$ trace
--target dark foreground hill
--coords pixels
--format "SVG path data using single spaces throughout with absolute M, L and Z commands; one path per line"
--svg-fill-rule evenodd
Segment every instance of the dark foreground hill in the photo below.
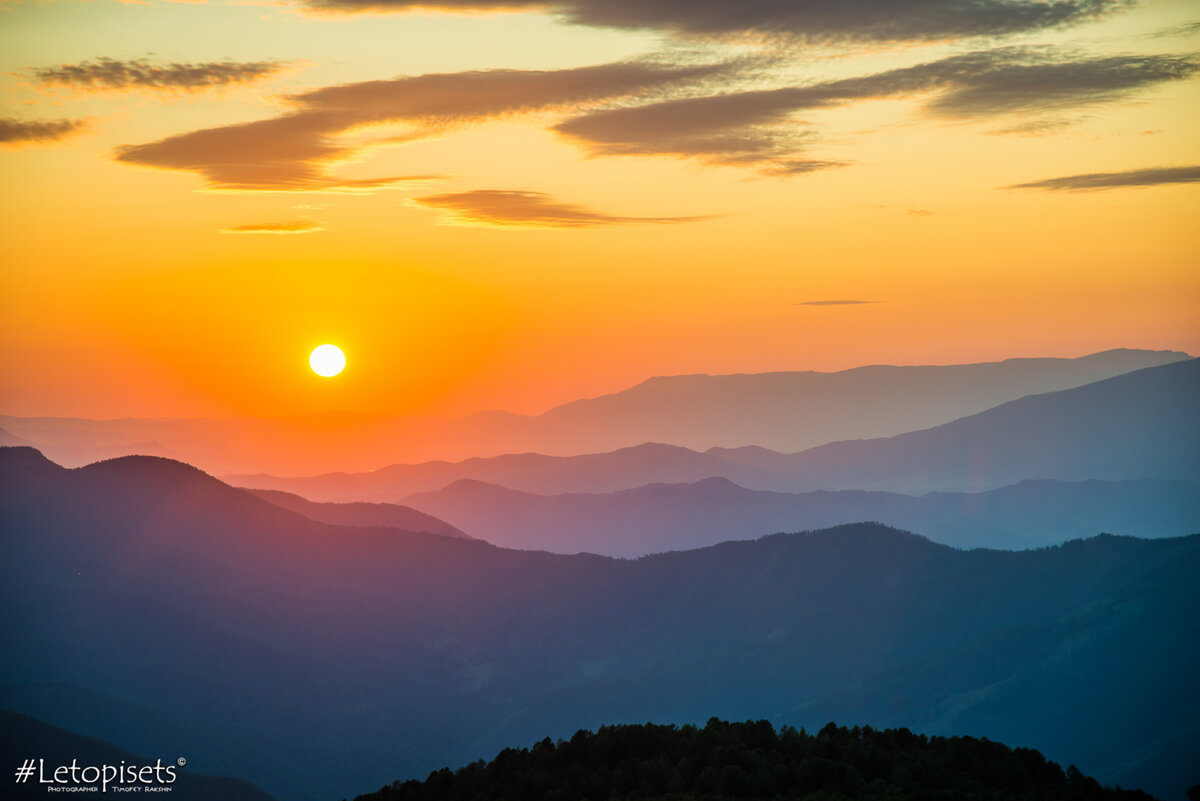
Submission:
M 814 735 L 785 726 L 777 732 L 768 721 L 729 723 L 713 718 L 703 727 L 648 724 L 601 727 L 596 733 L 580 730 L 568 741 L 544 739 L 529 749 L 506 749 L 489 762 L 477 761 L 453 772 L 443 768 L 422 781 L 395 782 L 376 792 L 359 796 L 355 801 L 502 801 L 506 799 L 571 799 L 575 801 L 608 801 L 612 799 L 645 799 L 649 801 L 815 799 L 823 801 L 929 801 L 963 799 L 978 801 L 1154 801 L 1148 793 L 1104 787 L 1072 765 L 1066 771 L 1036 751 L 969 737 L 927 737 L 902 729 L 843 728 L 830 723 Z
M 343 503 L 323 503 L 313 502 L 294 494 L 275 490 L 247 489 L 245 491 L 276 506 L 296 512 L 316 521 L 339 525 L 362 527 L 390 527 L 407 531 L 424 532 L 453 537 L 470 538 L 463 531 L 433 516 L 409 507 L 395 504 L 359 502 Z
M 0 626 L 7 650 L 0 664 L 0 706 L 148 755 L 179 754 L 211 773 L 245 778 L 288 801 L 336 798 L 450 764 L 465 764 L 513 744 L 631 719 L 700 724 L 709 718 L 760 719 L 814 729 L 833 719 L 947 735 L 972 735 L 1032 748 L 1111 783 L 1144 788 L 1170 801 L 1196 782 L 1194 755 L 1200 751 L 1200 619 L 1200 536 L 1155 540 L 1104 536 L 1034 552 L 959 551 L 882 525 L 853 525 L 625 561 L 500 549 L 483 542 L 389 529 L 331 526 L 288 512 L 176 461 L 131 457 L 65 471 L 29 448 L 0 448 Z
M 76 763 L 79 768 L 100 767 L 102 777 L 104 766 L 117 768 L 113 783 L 105 791 L 103 781 L 98 786 L 90 774 L 75 774 L 85 780 L 63 782 L 72 786 L 96 786 L 104 796 L 136 794 L 139 798 L 145 788 L 168 787 L 172 801 L 274 801 L 269 795 L 245 781 L 196 773 L 196 766 L 178 766 L 178 754 L 158 754 L 153 759 L 132 754 L 108 743 L 60 729 L 30 717 L 0 709 L 0 751 L 6 768 L 17 769 L 31 759 L 38 763 L 38 773 L 6 786 L 2 797 L 8 799 L 46 799 L 49 786 L 39 780 L 53 780 L 55 768 Z M 138 766 L 141 780 L 119 773 L 121 767 Z M 169 773 L 141 772 L 146 766 L 173 768 Z

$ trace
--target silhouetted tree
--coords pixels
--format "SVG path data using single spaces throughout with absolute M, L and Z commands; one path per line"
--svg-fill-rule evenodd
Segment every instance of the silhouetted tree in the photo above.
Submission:
M 731 723 L 712 718 L 704 727 L 645 725 L 603 727 L 594 733 L 579 730 L 569 741 L 544 739 L 528 749 L 505 748 L 490 763 L 476 762 L 452 772 L 445 768 L 431 773 L 425 781 L 397 782 L 357 801 L 636 801 L 724 801 L 728 799 L 834 801 L 918 801 L 956 801 L 967 798 L 977 801 L 1154 801 L 1144 792 L 1105 788 L 1072 765 L 1065 771 L 1034 750 L 967 737 L 927 737 L 902 729 L 842 728 L 831 722 L 814 736 L 787 726 L 777 731 L 766 721 Z M 1190 801 L 1200 801 L 1200 787 L 1189 791 Z

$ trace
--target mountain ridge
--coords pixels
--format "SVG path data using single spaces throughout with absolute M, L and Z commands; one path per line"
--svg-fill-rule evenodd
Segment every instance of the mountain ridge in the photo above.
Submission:
M 471 478 L 533 493 L 612 492 L 655 483 L 682 483 L 721 475 L 748 489 L 783 491 L 858 489 L 912 493 L 991 490 L 1029 478 L 1068 480 L 1147 478 L 1200 481 L 1200 424 L 1186 399 L 1200 396 L 1200 358 L 1140 370 L 1068 390 L 1029 396 L 934 427 L 886 438 L 835 442 L 790 455 L 758 447 L 711 448 L 704 453 L 664 443 L 646 443 L 609 452 L 566 457 L 527 453 L 410 465 L 398 464 L 361 474 L 343 473 L 294 478 L 254 475 L 225 476 L 231 483 L 291 491 L 311 499 L 329 501 L 368 500 L 393 502 L 414 493 L 439 489 L 459 478 Z
M 1024 552 L 962 551 L 880 525 L 859 524 L 624 560 L 501 549 L 483 542 L 318 523 L 178 469 L 166 475 L 181 486 L 148 492 L 135 471 L 90 471 L 45 472 L 39 492 L 0 485 L 0 615 L 11 657 L 0 664 L 0 704 L 64 728 L 122 743 L 143 754 L 169 736 L 215 772 L 250 778 L 283 801 L 326 798 L 496 752 L 504 745 L 630 719 L 700 722 L 712 716 L 814 726 L 839 717 L 881 727 L 904 725 L 938 734 L 968 733 L 1037 748 L 1108 780 L 1155 789 L 1193 781 L 1179 756 L 1200 743 L 1193 721 L 1200 697 L 1189 669 L 1200 657 L 1200 629 L 1189 611 L 1200 604 L 1200 536 L 1152 540 L 1106 537 Z M 46 683 L 77 687 L 101 714 L 47 696 Z M 1156 742 L 1140 763 L 1121 767 L 1117 756 Z M 196 484 L 213 489 L 194 505 Z
M 61 463 L 74 466 L 117 455 L 144 453 L 185 460 L 216 474 L 360 472 L 400 461 L 431 461 L 534 451 L 563 455 L 613 450 L 656 439 L 698 450 L 754 444 L 790 452 L 842 439 L 892 435 L 945 422 L 1033 392 L 1072 387 L 1142 367 L 1191 358 L 1182 352 L 1120 349 L 1074 358 L 1030 358 L 962 365 L 904 366 L 877 365 L 825 373 L 814 371 L 684 377 L 693 395 L 676 393 L 668 376 L 613 393 L 561 404 L 535 416 L 486 411 L 456 419 L 378 417 L 353 414 L 265 419 L 126 419 L 102 420 L 0 417 L 0 426 L 40 448 Z M 655 397 L 644 403 L 639 399 L 648 392 Z M 604 409 L 623 409 L 615 416 Z
M 918 496 L 871 490 L 821 490 L 796 494 L 747 489 L 721 476 L 690 483 L 657 483 L 611 493 L 569 493 L 550 495 L 526 492 L 462 478 L 440 490 L 406 497 L 405 503 L 446 519 L 496 545 L 566 553 L 587 552 L 629 558 L 664 550 L 685 550 L 729 539 L 751 539 L 779 531 L 795 531 L 869 520 L 923 533 L 936 541 L 962 548 L 981 547 L 1020 549 L 1043 546 L 1105 531 L 1155 537 L 1200 532 L 1200 482 L 1142 480 L 1065 482 L 1049 479 L 1028 479 L 1009 486 L 978 493 L 931 492 Z

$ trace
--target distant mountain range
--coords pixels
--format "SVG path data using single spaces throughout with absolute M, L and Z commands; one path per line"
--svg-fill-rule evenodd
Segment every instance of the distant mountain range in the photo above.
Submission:
M 0 417 L 0 426 L 20 440 L 1 444 L 34 444 L 60 463 L 74 466 L 120 455 L 144 454 L 184 460 L 216 474 L 270 473 L 284 475 L 308 475 L 336 470 L 362 471 L 388 464 L 530 452 L 565 455 L 614 450 L 647 442 L 659 442 L 700 450 L 751 445 L 789 453 L 841 440 L 892 436 L 945 423 L 1027 395 L 1072 388 L 1139 369 L 1189 359 L 1187 354 L 1171 351 L 1114 350 L 1074 359 L 1012 359 L 995 363 L 943 366 L 872 366 L 831 373 L 783 372 L 748 375 L 655 377 L 622 392 L 568 403 L 533 416 L 490 411 L 455 420 L 392 418 L 346 414 L 271 420 L 124 419 L 106 420 Z M 678 477 L 663 480 L 686 481 L 707 476 Z
M 789 454 L 834 441 L 888 437 L 945 423 L 1026 396 L 1076 387 L 1137 370 L 1190 358 L 1181 352 L 1114 350 L 1074 359 L 1013 359 L 990 363 L 943 366 L 868 366 L 832 373 L 806 371 L 755 374 L 674 376 L 653 378 L 622 392 L 561 405 L 533 419 L 534 427 L 521 441 L 526 449 L 548 453 L 581 452 L 660 441 L 696 449 L 758 445 Z
M 934 541 L 962 548 L 1027 549 L 1105 533 L 1155 537 L 1200 533 L 1200 483 L 1174 481 L 1029 481 L 982 493 L 932 493 L 919 497 L 883 492 L 845 491 L 792 494 L 744 489 L 723 478 L 712 478 L 689 484 L 656 484 L 608 494 L 535 495 L 464 478 L 439 491 L 410 496 L 405 503 L 445 519 L 494 545 L 569 554 L 583 552 L 630 558 L 663 551 L 693 549 L 733 539 L 751 539 L 776 532 L 806 530 L 868 520 L 922 533 Z
M 720 476 L 746 488 L 795 492 L 822 489 L 866 489 L 913 493 L 992 490 L 1032 478 L 1066 481 L 1142 479 L 1200 481 L 1200 418 L 1194 408 L 1200 395 L 1200 358 L 1140 370 L 1073 389 L 1030 396 L 929 429 L 887 438 L 832 443 L 795 454 L 782 454 L 761 448 L 711 449 L 702 453 L 675 446 L 648 444 L 607 453 L 568 457 L 522 454 L 483 459 L 392 466 L 363 474 L 328 474 L 303 479 L 244 474 L 226 477 L 233 484 L 290 491 L 318 501 L 396 500 L 468 479 L 541 494 L 576 492 L 606 493 L 656 483 L 689 483 Z
M 960 551 L 880 525 L 861 524 L 629 560 L 508 550 L 461 538 L 314 522 L 174 461 L 134 456 L 67 471 L 28 448 L 0 448 L 0 612 L 7 656 L 0 665 L 0 706 L 151 756 L 170 748 L 213 773 L 244 777 L 287 801 L 335 798 L 494 754 L 502 747 L 614 722 L 763 718 L 816 730 L 832 719 L 943 734 L 969 734 L 1033 748 L 1101 779 L 1175 798 L 1196 781 L 1194 755 L 1200 751 L 1200 686 L 1192 675 L 1200 657 L 1200 536 L 1151 540 L 1106 536 L 1026 552 Z
M 100 784 L 97 788 L 103 797 L 143 797 L 139 788 L 168 787 L 171 801 L 274 801 L 269 795 L 245 781 L 196 773 L 196 763 L 177 766 L 178 753 L 158 754 L 152 758 L 132 754 L 108 743 L 60 729 L 30 717 L 0 709 L 0 750 L 6 766 L 20 767 L 29 759 L 39 760 L 39 772 L 21 782 L 15 781 L 4 789 L 6 799 L 44 799 L 49 795 L 47 785 L 38 783 L 40 778 L 53 779 L 57 766 L 69 766 L 74 762 L 82 769 L 90 766 L 119 768 L 135 766 L 139 768 L 161 764 L 173 768 L 173 780 L 169 783 L 155 781 L 153 773 L 147 775 L 148 783 L 133 781 L 111 784 L 105 793 Z M 113 778 L 122 778 L 124 774 L 116 773 Z M 168 774 L 160 772 L 159 777 L 168 778 Z
M 703 453 L 680 447 L 654 442 L 610 452 L 572 456 L 551 456 L 530 453 L 468 459 L 460 462 L 435 461 L 412 465 L 400 464 L 365 473 L 335 473 L 309 477 L 289 478 L 259 474 L 222 476 L 225 481 L 240 486 L 288 491 L 315 500 L 334 502 L 361 500 L 396 502 L 413 494 L 441 489 L 458 481 L 469 480 L 542 494 L 577 492 L 613 492 L 655 483 L 690 483 L 716 476 L 725 477 L 742 485 L 763 488 L 790 488 L 796 482 L 781 469 L 787 458 L 774 452 L 750 447 L 733 450 L 711 449 Z

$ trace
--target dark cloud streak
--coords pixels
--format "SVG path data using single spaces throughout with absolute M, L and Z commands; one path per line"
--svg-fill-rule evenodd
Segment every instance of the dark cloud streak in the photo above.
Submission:
M 1128 0 L 661 0 L 413 0 L 308 0 L 310 7 L 327 11 L 408 11 L 433 8 L 448 11 L 481 10 L 545 10 L 576 24 L 633 29 L 654 29 L 687 36 L 708 37 L 753 33 L 765 36 L 816 41 L 916 41 L 968 36 L 994 36 L 1065 26 L 1093 19 L 1129 6 Z
M 248 62 L 178 63 L 155 65 L 143 59 L 125 61 L 107 58 L 94 61 L 32 69 L 36 82 L 46 86 L 70 87 L 85 90 L 115 90 L 138 89 L 199 91 L 222 86 L 252 83 L 278 73 L 288 65 L 273 61 Z
M 1149 168 L 1120 172 L 1080 174 L 1047 179 L 1014 185 L 1006 188 L 1013 189 L 1029 189 L 1055 191 L 1097 191 L 1111 189 L 1145 187 L 1175 184 L 1200 182 L 1200 165 L 1193 166 Z
M 11 118 L 0 118 L 0 144 L 44 143 L 61 140 L 81 131 L 87 124 L 86 120 L 64 119 L 49 121 L 24 121 Z
M 555 130 L 599 155 L 673 155 L 698 158 L 712 163 L 758 165 L 766 172 L 788 172 L 788 163 L 809 164 L 836 166 L 837 162 L 793 162 L 790 157 L 801 151 L 810 135 L 791 119 L 792 114 L 865 100 L 926 95 L 926 112 L 942 117 L 969 118 L 1013 114 L 1035 115 L 1121 99 L 1154 84 L 1191 77 L 1200 69 L 1194 60 L 1177 56 L 1118 56 L 1090 59 L 1066 56 L 1052 50 L 1037 48 L 1003 48 L 960 55 L 929 63 L 863 76 L 798 87 L 788 87 L 670 100 L 630 107 L 585 112 L 556 126 Z

